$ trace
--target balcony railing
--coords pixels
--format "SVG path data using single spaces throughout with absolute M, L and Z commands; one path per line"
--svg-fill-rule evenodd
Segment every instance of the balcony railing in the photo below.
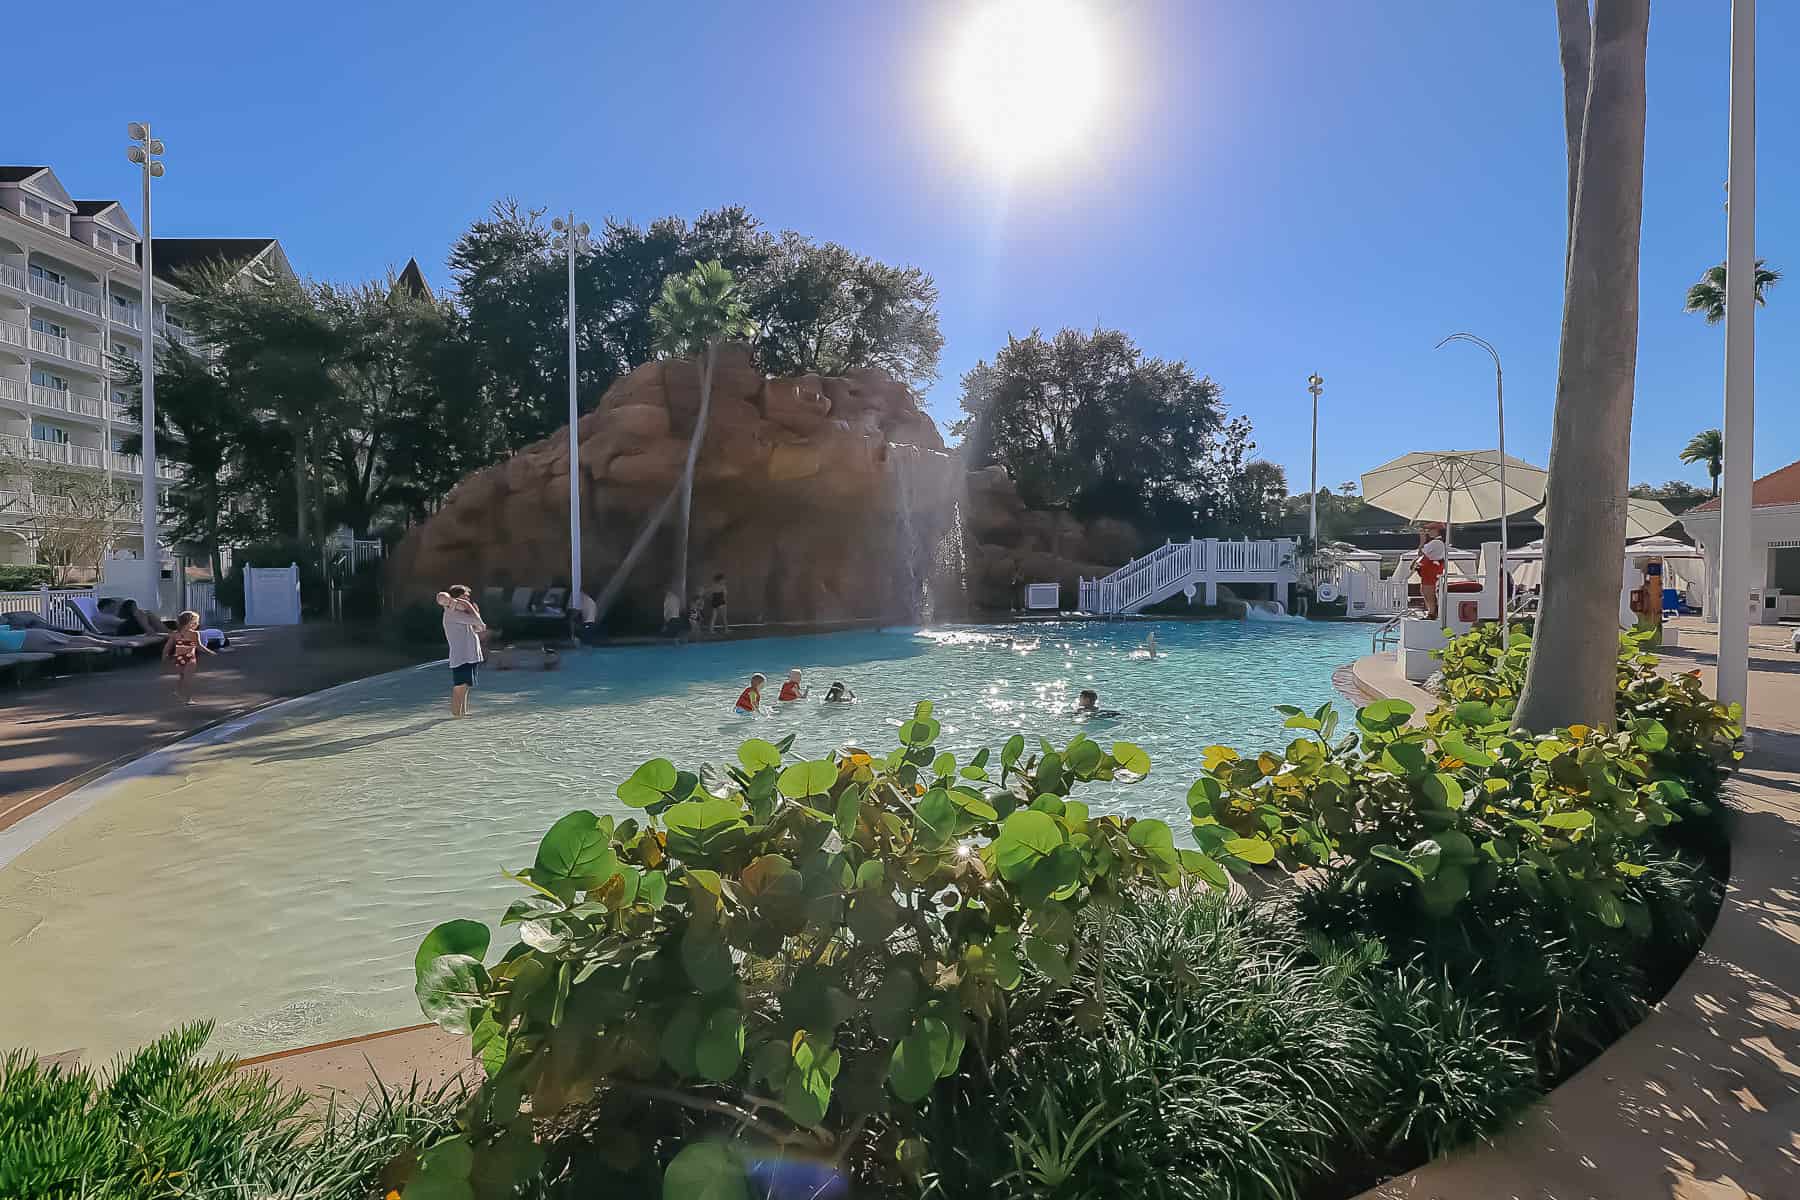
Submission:
M 162 320 L 158 320 L 156 328 L 157 335 L 167 340 L 173 340 L 192 350 L 201 350 L 201 340 L 195 335 L 177 326 L 172 325 Z
M 29 276 L 27 289 L 36 296 L 97 316 L 101 313 L 101 301 L 97 295 L 61 282 L 57 282 L 37 276 Z
M 69 350 L 70 343 L 68 338 L 47 334 L 33 329 L 28 336 L 31 349 L 65 358 L 71 357 Z
M 25 403 L 27 393 L 25 384 L 16 380 L 0 378 L 0 401 L 9 401 L 15 403 Z
M 143 468 L 141 455 L 112 452 L 110 458 L 113 471 L 118 474 L 141 476 Z M 168 461 L 158 459 L 157 478 L 165 480 L 178 480 L 183 476 L 179 465 Z
M 135 331 L 142 331 L 141 309 L 135 305 L 120 305 L 115 303 L 110 310 L 110 316 L 113 323 Z
M 104 356 L 100 348 L 72 341 L 69 345 L 69 355 L 73 360 L 86 366 L 99 367 L 103 360 Z
M 0 321 L 0 344 L 24 347 L 27 340 L 27 331 L 25 327 L 10 322 Z
M 0 286 L 12 290 L 23 293 L 28 291 L 26 271 L 9 264 L 0 263 Z

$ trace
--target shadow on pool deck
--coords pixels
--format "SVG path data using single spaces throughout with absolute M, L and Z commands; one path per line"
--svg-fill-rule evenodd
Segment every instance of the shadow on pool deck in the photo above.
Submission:
M 216 656 L 202 658 L 195 686 L 196 703 L 186 707 L 174 700 L 171 679 L 154 659 L 0 692 L 0 829 L 4 829 L 101 774 L 162 746 L 279 701 L 431 659 L 435 648 L 427 646 L 412 651 L 383 644 L 351 641 L 335 626 L 312 625 L 235 630 L 231 647 Z

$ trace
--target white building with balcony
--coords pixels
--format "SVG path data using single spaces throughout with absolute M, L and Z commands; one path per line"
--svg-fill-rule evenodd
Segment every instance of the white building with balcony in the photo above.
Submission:
M 133 497 L 119 515 L 118 548 L 141 553 L 142 462 L 122 449 L 127 437 L 142 430 L 127 418 L 128 393 L 113 360 L 140 358 L 146 333 L 198 345 L 181 324 L 181 292 L 173 278 L 190 268 L 219 262 L 244 275 L 293 276 L 281 246 L 272 238 L 156 238 L 153 246 L 155 278 L 148 319 L 140 285 L 141 234 L 118 201 L 73 199 L 48 166 L 0 166 L 0 563 L 29 563 L 36 559 L 17 498 L 29 489 L 16 464 L 28 458 L 61 464 L 113 480 Z M 156 475 L 165 489 L 180 477 L 177 465 L 162 461 Z

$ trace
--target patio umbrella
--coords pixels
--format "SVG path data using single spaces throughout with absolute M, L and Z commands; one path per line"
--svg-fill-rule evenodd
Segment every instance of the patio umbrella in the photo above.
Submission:
M 1628 502 L 1625 538 L 1629 541 L 1651 537 L 1660 533 L 1676 523 L 1677 519 L 1663 504 L 1650 499 L 1630 498 Z M 1548 511 L 1547 505 L 1539 516 L 1540 523 L 1547 523 Z
M 1542 505 L 1547 478 L 1545 470 L 1495 450 L 1469 451 L 1425 451 L 1406 454 L 1362 475 L 1361 488 L 1364 502 L 1416 522 L 1442 520 L 1445 524 L 1445 546 L 1450 546 L 1450 529 L 1453 525 L 1496 519 L 1500 522 L 1502 565 L 1507 551 L 1506 516 Z M 1500 601 L 1503 623 L 1505 615 L 1505 596 Z

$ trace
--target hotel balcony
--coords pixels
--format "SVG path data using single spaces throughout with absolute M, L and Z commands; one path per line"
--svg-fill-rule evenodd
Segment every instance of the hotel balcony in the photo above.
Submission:
M 60 337 L 32 330 L 29 333 L 29 345 L 32 350 L 64 359 L 97 370 L 102 366 L 103 354 L 99 348 L 76 342 L 66 337 Z
M 26 272 L 21 268 L 5 263 L 0 263 L 0 289 L 12 291 L 22 295 L 29 294 Z
M 5 321 L 0 321 L 0 346 L 9 346 L 23 348 L 27 341 L 27 330 L 25 326 Z
M 105 402 L 101 396 L 73 391 L 34 385 L 30 386 L 30 402 L 32 407 L 98 419 L 103 416 Z
M 103 308 L 100 296 L 73 286 L 33 276 L 27 278 L 27 287 L 30 294 L 76 310 L 96 318 L 100 316 Z

